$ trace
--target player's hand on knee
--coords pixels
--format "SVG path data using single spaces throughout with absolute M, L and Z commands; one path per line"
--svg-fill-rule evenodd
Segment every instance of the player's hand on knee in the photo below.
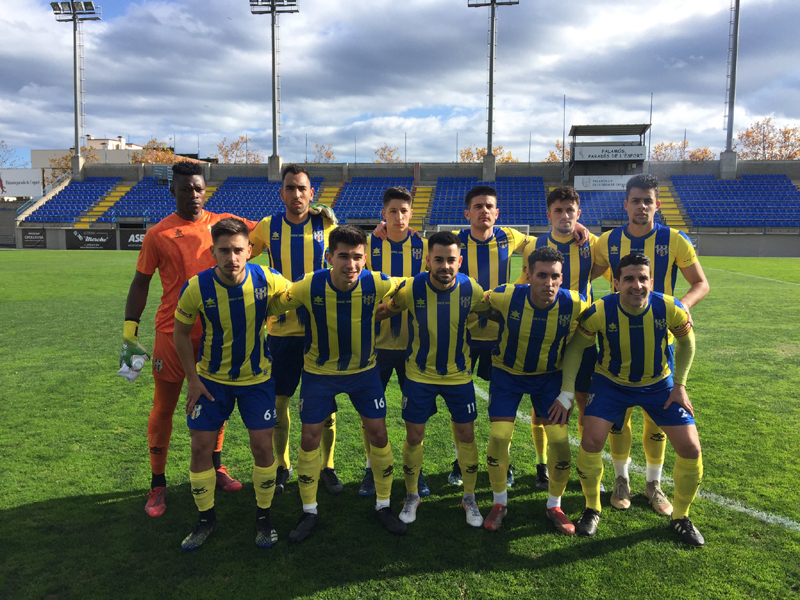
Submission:
M 566 424 L 574 406 L 574 393 L 570 392 L 561 391 L 559 395 L 548 410 L 548 416 L 551 422 L 560 426 L 562 426 Z
M 685 386 L 676 383 L 673 388 L 667 401 L 664 406 L 665 411 L 672 403 L 676 403 L 686 410 L 693 418 L 694 416 L 693 406 L 686 391 Z
M 125 365 L 133 369 L 132 360 L 135 356 L 143 357 L 145 362 L 151 358 L 145 349 L 138 341 L 138 322 L 130 320 L 125 320 L 123 330 L 123 341 L 120 353 L 120 367 Z M 141 365 L 137 370 L 141 370 Z
M 191 415 L 197 402 L 198 402 L 201 397 L 205 397 L 212 402 L 216 401 L 208 391 L 200 379 L 196 377 L 187 380 L 187 387 L 186 414 Z

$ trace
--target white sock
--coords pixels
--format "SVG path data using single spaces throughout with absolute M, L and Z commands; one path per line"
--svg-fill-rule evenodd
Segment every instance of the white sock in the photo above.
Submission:
M 561 506 L 561 498 L 559 495 L 558 497 L 548 494 L 547 509 L 557 508 Z
M 376 499 L 376 511 L 381 510 L 381 509 L 390 507 L 390 499 L 382 500 L 378 499 L 377 501 Z
M 646 464 L 646 482 L 656 481 L 660 482 L 663 466 L 663 464 L 656 464 L 648 462 Z
M 302 504 L 303 512 L 314 514 L 318 514 L 317 508 L 318 504 L 316 502 L 312 504 Z
M 454 445 L 455 455 L 456 460 L 458 460 L 458 447 Z
M 368 458 L 366 460 L 366 468 L 371 468 L 371 460 L 372 459 Z
M 508 495 L 507 491 L 500 492 L 502 493 L 493 492 L 494 499 L 492 503 L 501 505 L 506 506 L 508 501 Z
M 614 467 L 615 473 L 615 477 L 624 477 L 625 479 L 629 479 L 628 466 L 630 462 L 630 458 L 622 460 L 612 458 L 612 462 Z

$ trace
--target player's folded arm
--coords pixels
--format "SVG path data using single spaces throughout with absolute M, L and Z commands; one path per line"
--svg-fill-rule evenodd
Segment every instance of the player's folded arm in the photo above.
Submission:
M 579 324 L 575 333 L 567 344 L 562 363 L 562 382 L 561 391 L 574 393 L 575 389 L 575 380 L 579 370 L 583 356 L 584 350 L 595 343 L 596 334 L 584 328 Z
M 689 374 L 695 353 L 695 336 L 692 327 L 687 323 L 680 328 L 670 330 L 675 336 L 674 368 L 673 377 L 674 384 L 685 385 Z
M 279 316 L 284 314 L 288 311 L 294 310 L 304 305 L 300 297 L 304 287 L 305 278 L 294 283 L 281 293 L 276 295 L 271 298 L 268 304 L 267 312 L 269 316 Z

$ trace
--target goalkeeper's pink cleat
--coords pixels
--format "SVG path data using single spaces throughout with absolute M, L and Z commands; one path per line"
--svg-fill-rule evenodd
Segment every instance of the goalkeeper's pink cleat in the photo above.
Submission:
M 232 478 L 228 473 L 226 465 L 221 465 L 219 469 L 216 469 L 216 486 L 224 491 L 229 492 L 238 491 L 242 489 L 242 484 L 238 481 Z

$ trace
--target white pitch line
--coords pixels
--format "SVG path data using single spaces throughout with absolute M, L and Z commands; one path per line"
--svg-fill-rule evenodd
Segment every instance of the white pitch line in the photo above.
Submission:
M 800 524 L 788 518 L 776 515 L 748 507 L 738 502 L 713 493 L 700 490 L 697 495 L 706 500 L 721 506 L 773 525 L 777 525 L 791 531 L 800 532 Z M 629 464 L 629 470 L 643 476 L 647 473 L 645 468 L 634 463 Z M 531 415 L 517 411 L 517 418 L 527 424 L 531 424 Z M 475 394 L 483 400 L 488 400 L 488 393 L 475 385 Z M 662 482 L 674 488 L 674 482 L 670 477 L 662 476 Z M 570 445 L 577 448 L 580 444 L 580 440 L 570 435 Z M 610 454 L 604 451 L 601 456 L 609 464 L 612 460 Z
M 759 279 L 783 284 L 788 285 L 796 286 L 800 286 L 800 283 L 791 282 L 758 276 L 742 273 L 721 269 L 709 267 L 704 267 L 704 270 L 710 270 L 730 274 Z

